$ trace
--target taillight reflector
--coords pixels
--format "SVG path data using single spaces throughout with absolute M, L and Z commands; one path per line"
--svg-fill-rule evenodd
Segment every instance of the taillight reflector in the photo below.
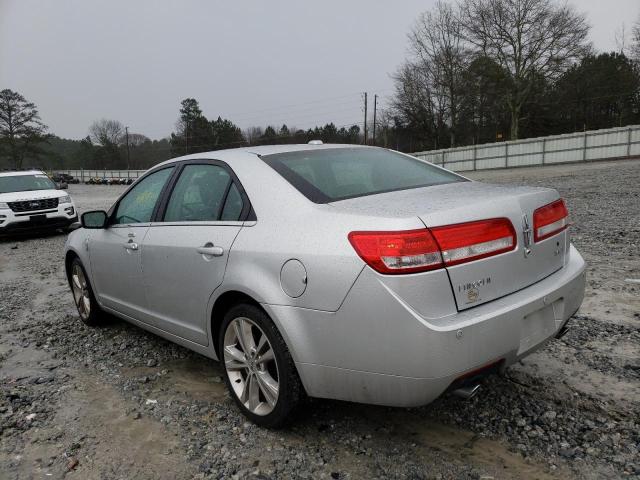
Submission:
M 443 259 L 446 266 L 451 266 L 511 251 L 516 248 L 517 240 L 516 234 L 512 224 L 507 218 L 497 218 L 432 228 L 431 230 L 441 250 Z
M 568 211 L 563 200 L 559 199 L 549 204 L 535 210 L 533 215 L 534 233 L 534 241 L 538 242 L 554 235 L 564 230 L 569 226 L 568 217 Z
M 380 273 L 389 274 L 399 274 L 420 272 L 443 267 L 440 250 L 431 233 L 426 229 L 391 232 L 351 232 L 348 237 L 349 241 L 358 254 L 367 264 Z

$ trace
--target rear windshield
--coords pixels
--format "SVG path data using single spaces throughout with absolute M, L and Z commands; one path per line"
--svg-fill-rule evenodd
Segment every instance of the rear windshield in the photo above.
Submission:
M 56 189 L 55 185 L 45 174 L 31 174 L 29 175 L 3 176 L 0 177 L 0 193 L 5 193 L 27 191 Z
M 260 157 L 310 200 L 316 203 L 326 203 L 346 199 L 381 193 L 462 181 L 467 181 L 462 177 L 436 167 L 426 162 L 384 149 L 376 148 L 338 148 L 334 149 L 310 150 L 267 155 Z

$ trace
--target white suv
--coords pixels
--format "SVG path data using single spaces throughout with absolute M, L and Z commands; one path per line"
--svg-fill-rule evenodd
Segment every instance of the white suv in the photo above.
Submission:
M 20 171 L 0 172 L 0 235 L 8 233 L 17 233 L 31 231 L 64 228 L 77 221 L 78 217 L 74 203 L 68 194 L 57 189 L 55 183 L 43 172 L 39 170 Z

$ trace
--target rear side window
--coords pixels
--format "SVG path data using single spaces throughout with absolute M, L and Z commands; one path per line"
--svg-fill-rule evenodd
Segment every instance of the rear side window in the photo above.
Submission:
M 174 188 L 168 203 L 164 219 L 167 222 L 196 221 L 214 221 L 218 220 L 227 193 L 232 182 L 231 177 L 225 168 L 216 165 L 206 164 L 185 165 Z
M 233 183 L 230 188 L 222 213 L 221 218 L 222 221 L 237 221 L 239 220 L 244 206 L 243 202 L 242 197 L 235 183 Z
M 338 148 L 332 149 L 310 150 L 267 155 L 261 158 L 310 200 L 316 203 L 326 203 L 351 198 L 381 193 L 462 181 L 466 181 L 463 177 L 436 167 L 426 162 L 384 149 L 372 148 Z

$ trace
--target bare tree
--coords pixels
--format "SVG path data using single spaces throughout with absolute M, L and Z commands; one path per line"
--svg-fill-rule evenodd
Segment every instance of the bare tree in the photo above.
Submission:
M 138 147 L 146 143 L 152 141 L 148 137 L 142 134 L 134 133 L 129 133 L 128 138 L 129 136 L 129 147 Z M 122 145 L 126 145 L 126 136 L 121 136 L 119 139 Z
M 36 156 L 43 152 L 37 145 L 47 141 L 49 137 L 46 133 L 47 128 L 41 120 L 36 107 L 34 103 L 29 102 L 19 93 L 5 88 L 0 93 L 0 157 L 7 157 L 14 168 L 18 169 L 22 168 L 23 161 L 26 156 Z
M 629 47 L 631 58 L 640 64 L 640 15 L 632 27 L 631 38 L 632 36 L 631 44 L 630 49 Z
M 566 70 L 570 64 L 585 54 L 588 49 L 586 39 L 590 28 L 584 15 L 565 4 L 558 5 L 554 0 L 463 0 L 461 10 L 466 39 L 477 47 L 482 53 L 498 62 L 505 70 L 509 77 L 510 85 L 507 103 L 511 118 L 511 139 L 517 139 L 519 135 L 520 112 L 531 91 L 537 75 L 552 80 Z
M 415 58 L 414 63 L 427 75 L 432 91 L 440 95 L 444 103 L 450 134 L 450 143 L 452 147 L 456 145 L 456 134 L 463 96 L 462 81 L 463 74 L 469 62 L 469 49 L 463 38 L 463 27 L 457 13 L 451 5 L 439 0 L 432 11 L 428 11 L 421 14 L 409 34 L 410 49 Z
M 615 30 L 614 35 L 614 40 L 616 45 L 616 49 L 622 54 L 627 54 L 629 50 L 628 39 L 629 33 L 627 29 L 626 24 L 623 22 L 620 27 Z
M 434 88 L 430 70 L 418 63 L 408 61 L 393 76 L 395 83 L 395 92 L 392 103 L 393 110 L 397 117 L 405 124 L 410 125 L 418 131 L 423 132 L 425 138 L 433 138 L 433 148 L 439 148 L 438 144 L 441 128 L 444 124 L 445 110 L 443 96 Z
M 105 147 L 109 147 L 117 145 L 121 142 L 121 139 L 125 131 L 124 125 L 120 122 L 116 120 L 101 119 L 93 122 L 89 128 L 89 135 L 92 143 Z
M 254 145 L 261 138 L 263 134 L 263 130 L 261 127 L 257 127 L 253 126 L 254 127 L 249 127 L 245 130 L 244 135 L 247 141 L 250 145 Z

